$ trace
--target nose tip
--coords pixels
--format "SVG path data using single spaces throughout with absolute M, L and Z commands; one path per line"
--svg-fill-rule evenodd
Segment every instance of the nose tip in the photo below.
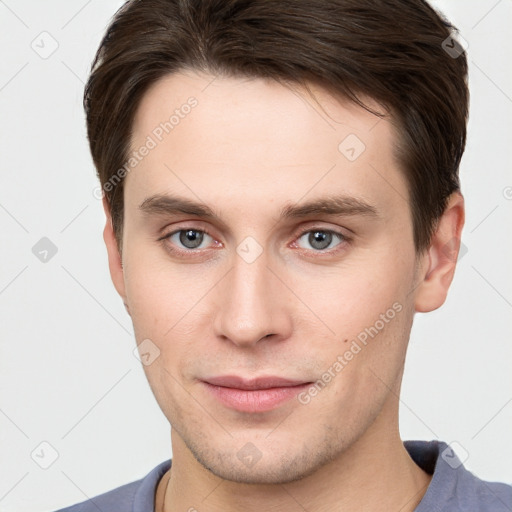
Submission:
M 227 325 L 225 323 L 222 336 L 226 339 L 230 341 L 235 345 L 242 347 L 248 347 L 253 346 L 261 340 L 270 338 L 273 334 L 266 332 L 261 322 L 256 322 L 253 320 L 236 322 L 236 320 Z
M 286 310 L 285 302 L 280 298 L 279 282 L 268 268 L 265 258 L 261 257 L 249 263 L 238 257 L 235 265 L 223 283 L 216 321 L 216 327 L 217 335 L 240 347 L 248 347 L 253 346 L 262 340 L 281 339 L 289 335 L 291 328 L 290 318 Z

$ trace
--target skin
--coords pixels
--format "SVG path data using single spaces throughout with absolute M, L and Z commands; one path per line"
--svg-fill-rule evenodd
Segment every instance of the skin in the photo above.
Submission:
M 389 119 L 381 120 L 352 103 L 336 99 L 320 88 L 312 88 L 318 104 L 302 89 L 259 79 L 216 77 L 189 71 L 162 78 L 145 94 L 134 119 L 132 148 L 140 147 L 155 128 L 192 95 L 199 102 L 126 177 L 124 195 L 125 211 L 121 258 L 112 228 L 108 204 L 104 201 L 107 218 L 104 234 L 112 280 L 132 317 L 137 343 L 150 338 L 161 354 L 144 369 L 156 399 L 172 427 L 173 465 L 157 487 L 156 510 L 236 511 L 414 510 L 432 478 L 412 462 L 399 437 L 398 400 L 405 356 L 414 312 L 427 312 L 442 306 L 454 273 L 460 235 L 465 216 L 462 195 L 453 193 L 428 249 L 420 254 L 415 251 L 407 184 L 392 149 L 397 136 Z M 226 407 L 208 392 L 201 380 L 216 375 L 262 376 L 271 375 L 316 382 L 365 330 L 396 304 L 402 308 L 306 405 L 293 398 L 270 412 L 244 413 Z M 282 208 L 338 195 L 369 204 L 375 212 L 330 214 L 315 210 L 305 217 L 279 218 Z M 176 212 L 144 213 L 139 206 L 150 196 L 168 194 L 210 207 L 217 217 Z M 160 239 L 181 229 L 207 230 L 199 249 L 187 249 L 176 236 Z M 348 134 L 355 134 L 367 148 L 352 162 L 337 148 Z M 250 264 L 237 253 L 237 245 L 251 236 L 263 252 Z M 311 243 L 310 232 L 340 232 L 325 250 Z M 260 458 L 252 466 L 245 464 L 236 454 L 249 442 Z

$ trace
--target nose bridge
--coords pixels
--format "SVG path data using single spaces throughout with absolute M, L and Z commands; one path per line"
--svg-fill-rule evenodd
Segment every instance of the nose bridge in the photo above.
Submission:
M 285 309 L 285 305 L 279 298 L 280 293 L 272 273 L 267 267 L 267 256 L 263 253 L 254 259 L 248 259 L 238 253 L 234 257 L 232 270 L 229 272 L 222 288 L 222 295 L 217 314 L 216 330 L 218 334 L 230 340 L 237 345 L 251 345 L 268 335 L 286 336 L 290 326 Z

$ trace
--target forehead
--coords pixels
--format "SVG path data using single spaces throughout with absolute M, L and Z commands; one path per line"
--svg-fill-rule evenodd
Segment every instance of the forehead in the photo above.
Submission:
M 381 119 L 353 103 L 335 98 L 322 88 L 311 86 L 314 98 L 297 86 L 289 87 L 271 80 L 219 77 L 191 72 L 179 72 L 159 80 L 144 95 L 134 119 L 131 147 L 134 152 L 145 145 L 151 148 L 126 177 L 127 194 L 135 199 L 151 193 L 177 192 L 220 201 L 239 192 L 247 203 L 298 201 L 307 194 L 309 200 L 316 194 L 337 191 L 376 201 L 396 202 L 397 194 L 406 197 L 406 186 L 393 155 L 394 129 L 389 120 Z M 369 106 L 381 110 L 375 103 L 368 102 Z

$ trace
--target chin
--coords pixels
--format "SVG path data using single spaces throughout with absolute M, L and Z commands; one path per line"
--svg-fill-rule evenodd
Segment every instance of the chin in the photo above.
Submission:
M 242 484 L 275 485 L 284 484 L 299 481 L 311 475 L 335 458 L 336 454 L 332 446 L 316 447 L 312 450 L 302 446 L 300 452 L 290 453 L 293 449 L 297 450 L 297 446 L 286 447 L 286 453 L 276 453 L 271 451 L 268 453 L 256 452 L 256 448 L 250 442 L 246 445 L 246 451 L 242 452 L 243 448 L 237 452 L 227 452 L 205 449 L 195 450 L 188 446 L 194 457 L 203 467 L 216 476 L 229 481 Z

